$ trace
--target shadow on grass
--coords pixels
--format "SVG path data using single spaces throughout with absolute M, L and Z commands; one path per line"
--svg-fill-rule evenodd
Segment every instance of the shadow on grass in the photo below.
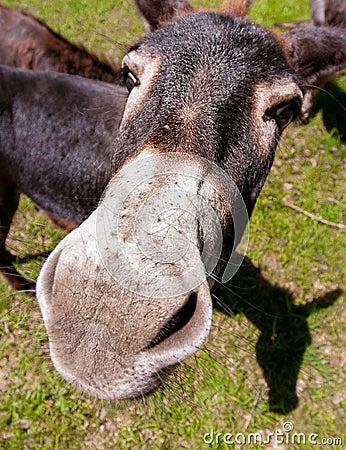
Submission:
M 269 405 L 270 411 L 286 414 L 295 409 L 298 404 L 298 397 L 296 391 L 296 385 L 305 350 L 311 342 L 311 338 L 307 321 L 308 317 L 318 310 L 332 306 L 341 294 L 342 289 L 336 289 L 304 305 L 295 305 L 293 294 L 288 290 L 271 284 L 251 262 L 247 257 L 236 275 L 226 287 L 215 285 L 213 291 L 217 299 L 222 299 L 223 305 L 215 304 L 216 309 L 224 313 L 231 310 L 233 314 L 242 313 L 261 331 L 256 347 L 256 356 L 269 388 Z
M 342 142 L 346 143 L 346 93 L 341 89 L 339 85 L 333 82 L 328 82 L 324 87 L 324 89 L 315 94 L 310 112 L 310 117 L 314 117 L 319 111 L 322 111 L 322 117 L 324 125 L 328 132 L 334 132 L 339 137 Z

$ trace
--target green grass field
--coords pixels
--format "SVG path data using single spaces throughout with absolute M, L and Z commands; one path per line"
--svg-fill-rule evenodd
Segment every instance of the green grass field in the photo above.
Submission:
M 292 126 L 286 130 L 277 151 L 276 159 L 252 217 L 249 231 L 250 243 L 243 266 L 227 288 L 215 288 L 215 308 L 212 332 L 205 347 L 183 365 L 165 388 L 142 400 L 111 403 L 92 399 L 67 385 L 56 373 L 49 359 L 47 339 L 36 300 L 14 292 L 0 279 L 0 450 L 43 449 L 188 449 L 227 448 L 236 449 L 313 449 L 326 442 L 325 448 L 336 449 L 346 448 L 346 385 L 345 230 L 325 224 L 287 206 L 287 200 L 306 211 L 332 222 L 345 224 L 346 146 L 343 142 L 346 119 L 346 77 L 329 86 L 331 94 L 319 93 L 314 102 L 314 116 L 306 126 Z M 43 19 L 63 35 L 119 62 L 127 46 L 145 32 L 129 0 L 79 0 L 22 0 L 2 3 L 29 10 Z M 64 235 L 26 198 L 22 198 L 11 233 L 10 250 L 20 256 L 39 254 L 51 250 Z M 309 0 L 287 0 L 284 8 L 279 0 L 256 0 L 250 11 L 251 18 L 267 26 L 275 22 L 309 18 Z M 30 278 L 35 280 L 43 262 L 42 256 L 25 260 L 18 258 L 18 268 Z M 243 439 L 251 439 L 251 433 L 261 433 L 269 438 L 266 444 L 243 443 Z M 193 5 L 216 8 L 220 2 L 199 1 L 195 0 Z M 286 441 L 294 432 L 301 433 L 293 444 Z M 230 437 L 231 432 L 237 443 L 230 444 Z

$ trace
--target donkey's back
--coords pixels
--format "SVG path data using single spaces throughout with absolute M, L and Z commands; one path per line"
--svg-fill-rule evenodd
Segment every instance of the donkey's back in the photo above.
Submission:
M 42 21 L 30 14 L 20 10 L 8 8 L 0 4 L 0 37 L 1 41 L 0 52 L 0 64 L 26 69 L 46 71 L 55 71 L 64 73 L 77 74 L 88 78 L 111 82 L 118 80 L 118 73 L 111 65 L 89 52 L 84 48 L 70 42 L 55 32 Z

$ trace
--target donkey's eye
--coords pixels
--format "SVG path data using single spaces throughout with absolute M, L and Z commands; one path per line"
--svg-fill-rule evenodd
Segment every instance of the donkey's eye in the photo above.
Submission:
M 296 98 L 298 99 L 294 99 L 288 103 L 282 103 L 271 108 L 267 110 L 265 115 L 267 119 L 275 120 L 280 130 L 282 130 L 285 128 L 294 120 L 299 116 L 301 109 L 301 98 Z
M 133 73 L 126 67 L 124 67 L 123 72 L 124 81 L 127 89 L 130 93 L 134 87 L 139 85 L 140 84 L 139 81 Z

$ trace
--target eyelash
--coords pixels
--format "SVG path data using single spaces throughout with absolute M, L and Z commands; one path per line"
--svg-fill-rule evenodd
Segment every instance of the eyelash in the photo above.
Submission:
M 135 75 L 132 73 L 126 65 L 123 69 L 123 76 L 124 82 L 129 92 L 131 92 L 134 87 L 139 85 L 140 84 L 138 80 Z

